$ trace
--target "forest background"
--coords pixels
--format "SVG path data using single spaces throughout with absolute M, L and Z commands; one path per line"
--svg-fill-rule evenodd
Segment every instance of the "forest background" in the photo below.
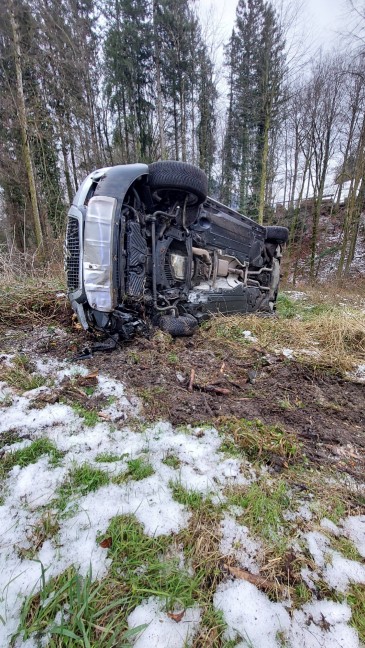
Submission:
M 299 275 L 316 280 L 329 259 L 331 271 L 340 279 L 352 273 L 354 260 L 364 244 L 365 158 L 365 7 L 348 0 L 348 19 L 332 53 L 308 52 L 306 45 L 292 37 L 301 6 L 290 1 L 283 5 L 262 0 L 239 0 L 231 38 L 222 46 L 213 14 L 203 25 L 194 0 L 5 0 L 0 10 L 0 257 L 2 266 L 29 257 L 50 258 L 64 237 L 67 208 L 84 177 L 95 168 L 119 164 L 169 159 L 184 160 L 203 168 L 209 178 L 209 194 L 261 223 L 287 225 L 290 231 L 287 272 L 294 283 Z

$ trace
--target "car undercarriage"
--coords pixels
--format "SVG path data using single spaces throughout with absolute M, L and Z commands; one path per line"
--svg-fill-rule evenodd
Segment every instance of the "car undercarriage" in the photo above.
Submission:
M 84 329 L 93 329 L 128 340 L 138 333 L 144 332 L 150 323 L 175 336 L 192 334 L 199 323 L 214 313 L 228 314 L 261 311 L 274 312 L 279 283 L 282 249 L 288 237 L 288 229 L 281 227 L 265 227 L 207 196 L 207 178 L 203 171 L 187 163 L 172 161 L 160 161 L 149 165 L 141 164 L 122 165 L 97 170 L 89 175 L 79 189 L 69 210 L 65 251 L 65 264 L 70 302 Z

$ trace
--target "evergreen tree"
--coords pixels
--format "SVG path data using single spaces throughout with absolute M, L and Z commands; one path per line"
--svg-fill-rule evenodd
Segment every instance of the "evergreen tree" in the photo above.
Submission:
M 197 132 L 199 151 L 199 167 L 205 171 L 208 177 L 208 188 L 211 192 L 212 187 L 214 158 L 216 148 L 215 133 L 216 122 L 215 113 L 215 106 L 218 94 L 214 82 L 214 69 L 205 46 L 202 46 L 200 56 L 199 77 L 198 81 L 199 85 L 199 120 Z
M 284 43 L 277 17 L 271 3 L 266 3 L 262 0 L 239 0 L 236 13 L 236 24 L 229 43 L 226 63 L 229 69 L 229 102 L 226 133 L 224 145 L 224 158 L 222 188 L 228 185 L 229 189 L 224 192 L 229 195 L 235 189 L 238 198 L 232 200 L 241 210 L 256 218 L 259 222 L 263 222 L 266 178 L 269 157 L 270 135 L 277 123 L 278 110 L 282 102 L 282 90 L 285 65 L 283 52 Z
M 151 161 L 153 146 L 153 106 L 152 102 L 153 48 L 151 6 L 148 0 L 114 0 L 112 8 L 108 12 L 108 27 L 104 48 L 106 68 L 106 89 L 115 123 L 114 141 L 120 148 L 122 162 Z

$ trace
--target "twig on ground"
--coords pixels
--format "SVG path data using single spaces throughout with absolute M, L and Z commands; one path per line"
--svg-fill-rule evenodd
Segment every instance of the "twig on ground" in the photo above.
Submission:
M 191 370 L 189 383 L 188 387 L 188 391 L 192 392 L 193 390 L 194 383 L 195 377 L 195 370 L 193 367 Z

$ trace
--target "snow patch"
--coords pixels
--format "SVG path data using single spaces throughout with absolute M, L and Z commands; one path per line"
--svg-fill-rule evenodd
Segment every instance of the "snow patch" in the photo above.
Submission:
M 281 350 L 281 352 L 285 357 L 289 359 L 293 359 L 294 357 L 294 352 L 293 350 L 288 348 L 285 348 Z
M 151 597 L 135 608 L 128 618 L 128 625 L 130 629 L 138 627 L 147 623 L 147 628 L 141 631 L 134 643 L 134 648 L 149 648 L 153 647 L 164 648 L 183 648 L 191 641 L 198 630 L 201 616 L 201 612 L 199 608 L 190 608 L 186 609 L 180 622 L 177 622 L 170 618 L 163 609 L 163 603 L 156 598 Z
M 214 606 L 223 612 L 225 621 L 228 626 L 225 636 L 226 639 L 242 639 L 236 648 L 244 648 L 248 645 L 258 648 L 280 648 L 283 644 L 292 648 L 333 648 L 334 646 L 344 648 L 359 648 L 359 640 L 356 630 L 348 625 L 351 615 L 351 610 L 348 605 L 325 600 L 305 604 L 301 610 L 295 610 L 291 619 L 284 604 L 272 602 L 251 583 L 235 581 L 224 583 L 218 586 L 214 599 Z
M 317 566 L 322 571 L 322 576 L 329 586 L 344 594 L 351 583 L 358 583 L 365 584 L 365 566 L 356 561 L 345 558 L 338 552 L 331 548 L 329 539 L 322 534 L 316 531 L 310 532 L 304 535 L 308 545 L 308 548 Z
M 242 334 L 244 337 L 244 339 L 250 342 L 256 343 L 258 341 L 257 337 L 254 336 L 251 331 L 247 330 L 243 330 L 242 333 Z
M 348 517 L 345 521 L 343 526 L 344 534 L 353 542 L 357 549 L 357 550 L 362 557 L 365 558 L 365 515 L 361 515 L 355 516 Z
M 259 566 L 257 562 L 259 556 L 262 549 L 262 545 L 250 537 L 250 533 L 248 528 L 239 524 L 231 517 L 226 515 L 221 523 L 221 527 L 222 537 L 220 545 L 220 551 L 222 555 L 228 556 L 232 556 L 239 562 L 240 566 L 254 574 L 259 574 Z
M 308 299 L 308 297 L 306 293 L 301 291 L 297 291 L 293 290 L 294 291 L 282 291 L 282 294 L 289 296 L 291 300 L 296 301 L 304 300 Z
M 242 639 L 241 643 L 237 644 L 237 648 L 243 648 L 249 645 L 259 648 L 279 648 L 281 644 L 277 639 L 277 633 L 288 631 L 290 626 L 290 618 L 288 613 L 281 604 L 272 602 L 251 583 L 239 581 L 230 581 L 219 585 L 213 599 L 214 607 L 222 611 L 228 627 L 225 633 L 225 639 L 229 640 Z
M 343 648 L 359 648 L 359 640 L 356 630 L 347 624 L 351 617 L 351 608 L 346 604 L 342 604 L 327 600 L 323 600 L 305 604 L 302 609 L 294 611 L 292 622 L 288 637 L 290 646 L 304 648 Z
M 330 520 L 326 518 L 323 518 L 320 523 L 321 527 L 336 537 L 340 536 L 340 531 L 337 525 L 336 525 Z

